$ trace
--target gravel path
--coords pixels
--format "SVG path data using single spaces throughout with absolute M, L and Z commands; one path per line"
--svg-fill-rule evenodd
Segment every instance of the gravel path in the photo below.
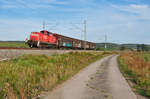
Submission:
M 120 72 L 118 68 L 116 58 L 118 57 L 115 55 L 111 56 L 109 56 L 102 59 L 92 64 L 80 72 L 69 80 L 64 83 L 55 89 L 53 91 L 46 94 L 45 93 L 42 99 L 137 99 L 135 94 L 132 91 L 128 85 L 126 81 Z
M 58 54 L 62 54 L 70 52 L 92 52 L 92 50 L 90 51 L 86 50 L 88 51 L 80 50 L 61 50 L 53 49 L 55 50 L 51 49 L 45 50 L 47 49 L 41 50 L 39 50 L 35 49 L 37 50 L 33 50 L 27 49 L 29 50 L 19 49 L 0 49 L 0 61 L 6 60 L 9 59 L 19 56 L 26 54 L 34 54 L 49 55 Z
M 5 60 L 16 57 L 16 56 L 20 56 L 26 54 L 37 54 L 48 55 L 57 54 L 61 54 L 73 51 L 71 50 L 24 50 L 20 49 L 22 50 L 8 49 L 1 49 L 0 52 L 0 61 Z

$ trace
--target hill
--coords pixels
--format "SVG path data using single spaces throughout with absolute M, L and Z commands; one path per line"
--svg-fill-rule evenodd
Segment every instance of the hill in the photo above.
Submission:
M 107 45 L 107 49 L 110 50 L 116 50 L 120 49 L 121 46 L 124 46 L 125 48 L 132 49 L 137 49 L 137 45 L 140 45 L 138 44 L 122 44 L 110 43 L 106 43 Z M 96 48 L 104 49 L 105 47 L 105 43 L 96 43 Z M 146 45 L 150 50 L 150 45 L 145 44 Z
M 107 49 L 114 50 L 116 50 L 120 48 L 120 45 L 119 44 L 111 43 L 106 43 L 107 47 Z M 105 48 L 105 43 L 96 43 L 96 48 L 101 48 L 101 49 Z

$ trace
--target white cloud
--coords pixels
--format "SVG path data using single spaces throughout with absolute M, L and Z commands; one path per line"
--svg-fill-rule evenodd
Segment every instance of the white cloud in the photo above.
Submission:
M 51 0 L 35 0 L 37 1 L 33 0 L 13 0 L 15 1 L 11 0 L 13 1 L 4 0 L 4 1 L 0 1 L 1 2 L 2 2 L 2 6 L 1 4 L 0 8 L 30 8 L 34 9 L 39 8 L 51 8 L 54 7 L 52 8 L 56 7 L 52 4 L 61 5 L 67 5 L 71 3 L 68 1 L 69 2 L 65 1 Z
M 128 5 L 111 5 L 112 7 L 123 12 L 127 12 L 129 16 L 130 15 L 134 15 L 137 17 L 135 18 L 150 20 L 150 7 L 147 5 L 140 5 L 134 4 L 130 4 Z
M 15 5 L 10 5 L 6 4 L 8 5 L 2 5 L 0 8 L 17 8 L 17 6 Z
M 123 43 L 146 43 L 150 44 L 150 42 L 148 42 L 150 36 L 149 32 L 150 32 L 149 28 L 150 26 L 150 18 L 149 9 L 150 9 L 148 5 L 132 5 L 128 4 L 130 5 L 112 5 L 104 8 L 100 10 L 101 9 L 97 9 L 95 10 L 91 13 L 89 13 L 88 18 L 88 39 L 93 41 L 97 42 L 99 38 L 103 40 L 100 41 L 103 42 L 104 40 L 104 34 L 107 33 L 109 42 L 114 41 L 112 42 Z
M 131 4 L 130 7 L 137 9 L 145 9 L 149 8 L 148 5 L 143 5 Z

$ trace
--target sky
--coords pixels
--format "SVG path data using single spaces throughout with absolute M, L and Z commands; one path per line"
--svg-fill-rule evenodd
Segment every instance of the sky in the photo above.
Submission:
M 7 40 L 11 41 L 18 40 L 22 41 L 29 37 L 30 32 L 38 32 L 43 29 L 43 22 L 45 21 L 47 30 L 56 33 L 80 39 L 83 39 L 84 24 L 83 23 L 85 19 L 87 22 L 87 40 L 94 42 L 104 42 L 105 38 L 105 35 L 107 35 L 107 41 L 110 42 L 122 44 L 123 43 L 129 43 L 150 44 L 150 0 L 0 0 L 0 40 L 6 41 Z

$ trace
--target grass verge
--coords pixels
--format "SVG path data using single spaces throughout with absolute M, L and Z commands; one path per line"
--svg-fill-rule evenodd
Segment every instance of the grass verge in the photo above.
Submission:
M 138 53 L 132 52 L 124 52 L 126 53 L 121 53 L 121 54 L 118 58 L 118 62 L 120 70 L 124 76 L 128 81 L 132 82 L 131 86 L 135 92 L 143 96 L 145 96 L 149 98 L 150 98 L 150 62 L 149 57 L 150 59 L 150 53 L 140 53 L 136 52 Z
M 66 80 L 78 72 L 83 68 L 94 62 L 99 59 L 110 53 L 101 53 L 80 52 L 70 52 L 70 53 L 59 55 L 50 56 L 40 55 L 25 55 L 9 61 L 0 62 L 0 99 L 3 99 L 7 97 L 9 99 L 31 99 L 31 98 L 36 96 L 42 92 L 40 91 L 48 91 L 50 90 L 57 85 Z
M 8 47 L 21 48 L 30 48 L 23 42 L 0 42 L 0 47 Z

